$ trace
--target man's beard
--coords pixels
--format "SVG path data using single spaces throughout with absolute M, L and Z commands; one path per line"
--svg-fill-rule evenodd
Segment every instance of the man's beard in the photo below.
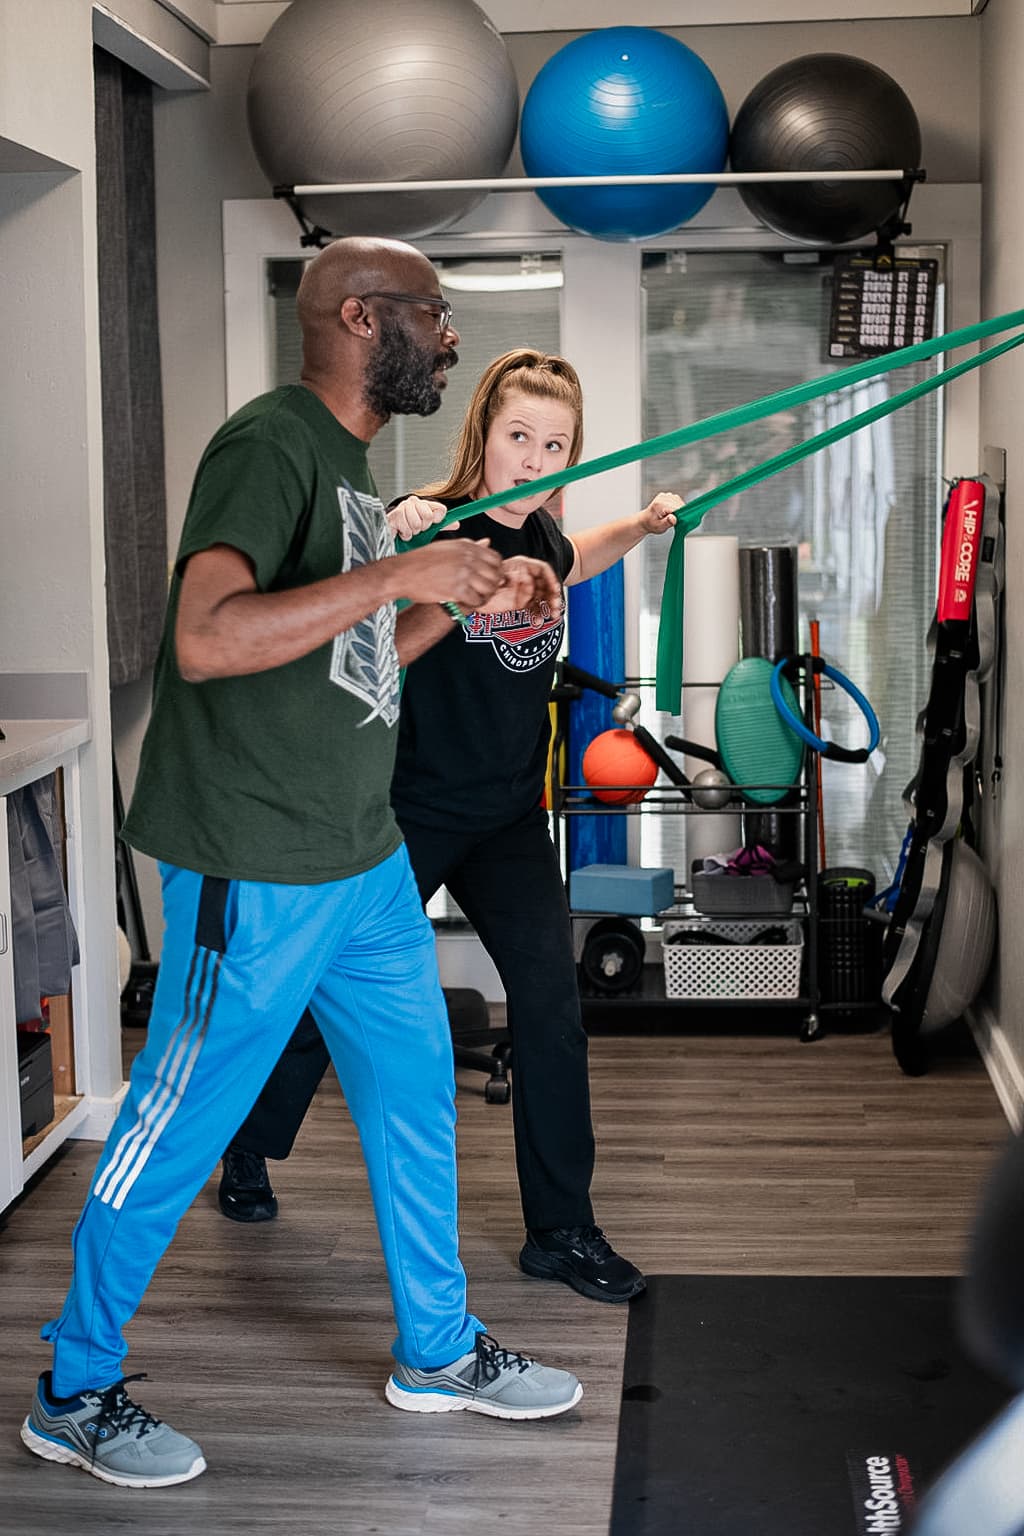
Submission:
M 431 415 L 439 408 L 443 394 L 432 376 L 439 367 L 455 365 L 458 356 L 452 348 L 426 353 L 420 349 L 394 317 L 384 314 L 379 321 L 380 341 L 368 365 L 363 386 L 365 402 L 376 415 L 383 417 L 394 415 Z

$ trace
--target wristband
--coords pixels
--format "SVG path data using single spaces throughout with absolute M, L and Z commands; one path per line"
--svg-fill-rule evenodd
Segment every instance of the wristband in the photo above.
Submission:
M 469 617 L 454 600 L 444 601 L 439 604 L 449 616 L 458 624 L 465 627 L 469 622 Z

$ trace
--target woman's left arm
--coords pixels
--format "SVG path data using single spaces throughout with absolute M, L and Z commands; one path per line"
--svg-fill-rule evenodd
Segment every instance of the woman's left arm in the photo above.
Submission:
M 648 505 L 632 516 L 597 526 L 569 536 L 576 551 L 576 558 L 565 580 L 566 587 L 587 580 L 607 569 L 650 534 L 663 534 L 676 525 L 676 513 L 685 503 L 676 493 L 662 492 L 656 495 Z

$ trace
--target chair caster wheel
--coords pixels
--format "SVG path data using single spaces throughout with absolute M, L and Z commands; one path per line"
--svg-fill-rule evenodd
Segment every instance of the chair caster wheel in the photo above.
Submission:
M 495 1104 L 506 1104 L 510 1102 L 511 1094 L 511 1085 L 507 1077 L 493 1077 L 485 1083 L 484 1092 L 485 1102 Z
M 821 1038 L 823 1033 L 819 1017 L 812 1013 L 807 1016 L 801 1027 L 799 1037 L 802 1043 L 811 1043 Z

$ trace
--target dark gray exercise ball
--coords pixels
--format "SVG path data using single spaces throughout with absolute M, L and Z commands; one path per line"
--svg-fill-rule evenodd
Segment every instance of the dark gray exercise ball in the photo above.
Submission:
M 938 949 L 919 1026 L 922 1035 L 933 1033 L 961 1017 L 976 998 L 986 978 L 994 953 L 997 931 L 997 912 L 995 892 L 986 868 L 976 851 L 958 837 L 952 847 Z
M 841 54 L 814 54 L 791 60 L 772 71 L 751 91 L 736 114 L 729 146 L 733 171 L 917 169 L 921 162 L 921 134 L 915 111 L 901 87 L 884 71 L 863 59 Z M 874 232 L 898 211 L 904 197 L 900 182 L 824 182 L 743 184 L 738 188 L 747 207 L 770 228 L 797 241 L 815 244 L 841 244 Z
M 249 129 L 257 159 L 273 185 L 497 177 L 504 171 L 516 137 L 519 104 L 516 77 L 502 37 L 474 0 L 295 0 L 270 29 L 258 51 L 250 74 L 247 102 Z M 451 226 L 484 198 L 482 191 L 307 196 L 300 199 L 305 216 L 333 234 L 373 234 L 410 239 Z

